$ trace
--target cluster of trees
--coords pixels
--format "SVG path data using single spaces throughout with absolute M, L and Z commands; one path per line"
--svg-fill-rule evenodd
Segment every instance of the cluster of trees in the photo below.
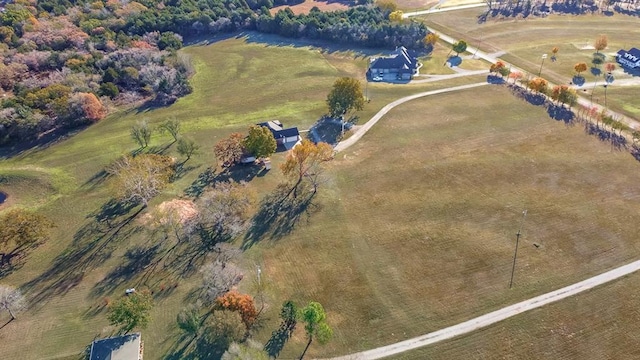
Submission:
M 231 133 L 228 137 L 221 140 L 214 146 L 214 152 L 218 160 L 224 169 L 239 163 L 244 155 L 251 155 L 259 159 L 269 156 L 275 152 L 277 148 L 276 140 L 270 130 L 266 127 L 255 125 L 251 125 L 246 136 L 240 133 Z
M 265 350 L 273 357 L 277 357 L 284 344 L 269 343 L 272 341 L 284 337 L 285 341 L 291 337 L 299 321 L 301 321 L 304 325 L 305 334 L 307 338 L 307 343 L 299 359 L 303 359 L 314 339 L 321 344 L 327 343 L 333 335 L 333 331 L 326 320 L 326 313 L 323 306 L 317 302 L 310 302 L 303 308 L 299 308 L 292 300 L 288 300 L 283 303 L 280 312 L 280 316 L 281 322 L 279 328 L 272 333 L 272 340 L 265 345 Z
M 191 0 L 163 3 L 147 0 L 136 2 L 98 1 L 90 3 L 61 0 L 46 0 L 35 4 L 25 1 L 9 4 L 0 16 L 0 86 L 6 95 L 0 104 L 0 145 L 35 138 L 38 134 L 55 129 L 71 128 L 101 120 L 113 105 L 128 104 L 151 99 L 160 104 L 168 104 L 192 90 L 187 79 L 193 70 L 187 58 L 175 51 L 182 46 L 182 36 L 233 31 L 246 29 L 292 37 L 303 37 L 370 47 L 393 47 L 401 45 L 418 50 L 430 44 L 425 41 L 428 31 L 422 23 L 393 21 L 394 3 L 384 1 L 378 5 L 357 6 L 343 11 L 323 12 L 314 7 L 309 14 L 294 15 L 288 7 L 272 16 L 268 9 L 283 2 L 268 0 L 213 0 L 202 2 Z
M 388 8 L 375 6 L 360 6 L 343 11 L 323 12 L 316 8 L 312 9 L 309 14 L 294 15 L 290 9 L 281 10 L 273 16 L 268 13 L 261 14 L 256 20 L 256 30 L 267 33 L 273 33 L 288 37 L 302 37 L 325 40 L 338 43 L 345 43 L 368 47 L 395 47 L 400 45 L 414 49 L 423 49 L 425 45 L 424 40 L 429 31 L 424 24 L 416 22 L 409 22 L 405 23 L 394 21 Z
M 3 95 L 0 105 L 0 145 L 12 142 L 27 140 L 52 129 L 71 128 L 97 121 L 105 117 L 111 104 L 128 104 L 143 99 L 151 99 L 166 104 L 191 91 L 187 78 L 191 70 L 188 60 L 174 52 L 182 46 L 181 37 L 175 33 L 154 31 L 138 34 L 129 33 L 124 27 L 126 17 L 140 10 L 140 3 L 100 2 L 76 6 L 66 1 L 58 3 L 46 2 L 35 5 L 25 0 L 5 6 L 5 11 L 0 14 L 0 85 Z
M 491 65 L 489 70 L 491 74 L 495 73 L 500 75 L 503 78 L 508 77 L 511 73 L 511 71 L 509 67 L 507 67 L 505 63 L 501 61 L 497 61 L 496 63 Z
M 550 2 L 541 0 L 527 1 L 520 0 L 516 1 L 498 0 L 484 0 L 489 7 L 488 12 L 482 18 L 489 16 L 498 17 L 527 17 L 531 15 L 536 16 L 545 16 L 552 12 L 559 13 L 581 14 L 590 13 L 610 13 L 612 9 L 618 12 L 634 16 L 639 16 L 638 10 L 640 5 L 640 1 L 636 0 L 555 0 Z

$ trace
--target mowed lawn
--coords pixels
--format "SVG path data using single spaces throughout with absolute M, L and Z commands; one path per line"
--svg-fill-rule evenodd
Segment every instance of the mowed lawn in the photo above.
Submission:
M 327 346 L 312 345 L 312 357 L 340 355 L 384 345 L 433 331 L 578 281 L 639 258 L 640 226 L 633 219 L 640 209 L 640 190 L 635 186 L 639 165 L 626 151 L 617 151 L 584 133 L 581 126 L 568 127 L 547 117 L 543 108 L 534 107 L 512 96 L 505 88 L 494 86 L 415 100 L 393 110 L 353 147 L 336 157 L 314 214 L 286 238 L 263 243 L 261 248 L 249 251 L 264 264 L 263 279 L 270 279 L 270 300 L 274 305 L 290 297 L 302 302 L 312 298 L 324 304 L 336 336 Z M 523 228 L 513 290 L 508 287 L 516 235 L 525 208 L 528 212 Z M 291 358 L 302 351 L 304 340 L 299 332 L 284 349 L 283 358 Z M 272 319 L 260 335 L 265 342 L 276 325 L 277 308 L 268 311 Z M 625 327 L 633 318 L 612 316 L 611 326 Z
M 398 360 L 439 359 L 581 359 L 636 359 L 640 357 L 640 349 L 637 345 L 640 340 L 640 311 L 638 307 L 640 287 L 640 274 L 633 274 L 627 277 L 578 295 L 509 319 L 489 327 L 461 337 L 389 358 Z
M 575 72 L 573 68 L 576 63 L 585 62 L 589 69 L 592 65 L 594 40 L 601 34 L 608 35 L 608 48 L 603 51 L 606 56 L 606 61 L 615 63 L 615 53 L 619 50 L 638 46 L 638 29 L 640 25 L 640 18 L 617 14 L 610 17 L 599 15 L 552 15 L 545 18 L 531 17 L 525 20 L 498 20 L 489 18 L 485 23 L 478 23 L 478 17 L 484 10 L 480 8 L 429 15 L 422 17 L 426 24 L 455 37 L 467 40 L 470 44 L 488 52 L 503 51 L 508 52 L 502 58 L 536 76 L 542 67 L 542 76 L 555 83 L 569 84 Z M 637 118 L 638 114 L 613 100 L 616 95 L 612 93 L 611 109 Z M 553 63 L 549 57 L 542 63 L 542 53 L 551 56 L 551 49 L 555 46 L 559 47 L 557 61 Z M 587 82 L 597 81 L 604 82 L 603 75 L 595 76 L 588 70 L 583 74 Z M 616 80 L 631 78 L 616 64 L 617 70 L 613 72 Z M 636 98 L 625 98 L 625 102 L 636 108 L 640 107 L 640 100 Z M 640 91 L 640 86 L 635 86 L 634 91 Z M 587 94 L 591 94 L 592 88 L 587 88 Z M 602 64 L 599 69 L 604 73 L 604 68 Z M 615 81 L 610 88 L 616 88 Z

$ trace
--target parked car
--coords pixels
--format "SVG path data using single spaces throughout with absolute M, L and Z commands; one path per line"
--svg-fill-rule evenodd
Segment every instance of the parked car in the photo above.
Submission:
M 249 156 L 241 158 L 240 163 L 244 165 L 252 164 L 255 163 L 256 159 L 256 158 L 252 156 Z
M 378 81 L 382 81 L 383 79 L 382 77 L 378 76 L 375 77 L 374 76 L 372 80 L 378 82 Z

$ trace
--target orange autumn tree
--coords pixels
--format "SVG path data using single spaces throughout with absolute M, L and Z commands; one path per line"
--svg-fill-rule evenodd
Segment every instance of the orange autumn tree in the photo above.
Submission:
M 312 182 L 314 189 L 314 194 L 317 190 L 318 182 L 318 177 L 322 171 L 321 164 L 330 160 L 333 158 L 333 149 L 329 144 L 322 142 L 315 144 L 309 140 L 305 139 L 290 151 L 284 163 L 280 166 L 281 170 L 285 176 L 291 179 L 294 183 L 292 190 L 294 197 L 297 197 L 298 188 L 304 179 L 306 178 Z
M 85 113 L 85 115 L 89 120 L 96 121 L 103 119 L 106 115 L 107 111 L 106 109 L 97 97 L 92 93 L 78 93 L 82 100 L 82 107 Z
M 582 72 L 583 72 L 587 70 L 587 64 L 583 62 L 582 62 L 574 65 L 574 69 L 579 76 Z
M 247 294 L 241 294 L 235 290 L 233 290 L 221 296 L 216 299 L 216 306 L 220 309 L 238 312 L 247 330 L 251 328 L 251 327 L 257 319 L 258 313 L 254 303 L 253 297 Z
M 501 61 L 497 61 L 496 63 L 491 65 L 490 69 L 490 73 L 499 73 L 502 77 L 508 76 L 511 72 L 509 68 L 507 68 L 505 63 Z
M 539 77 L 536 77 L 529 82 L 528 86 L 532 91 L 541 93 L 545 93 L 547 89 L 548 84 L 547 80 L 544 79 Z

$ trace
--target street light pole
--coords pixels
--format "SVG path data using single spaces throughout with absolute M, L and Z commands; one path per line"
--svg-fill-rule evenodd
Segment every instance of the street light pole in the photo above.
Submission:
M 511 275 L 509 286 L 510 290 L 512 287 L 513 281 L 516 263 L 517 254 L 519 242 L 519 239 L 521 235 L 521 231 L 524 224 L 525 218 L 527 213 L 527 209 L 523 211 L 523 216 L 521 222 L 520 227 L 517 233 L 516 234 L 516 243 L 514 256 Z
M 547 54 L 546 53 L 542 55 L 542 60 L 538 75 L 539 78 L 541 76 L 541 72 L 543 67 L 544 61 L 547 57 Z
M 259 295 L 260 295 L 261 305 L 260 309 L 258 312 L 259 315 L 263 310 L 264 308 L 264 302 L 262 285 L 261 280 L 261 268 L 258 264 L 256 267 L 257 273 L 257 280 Z

